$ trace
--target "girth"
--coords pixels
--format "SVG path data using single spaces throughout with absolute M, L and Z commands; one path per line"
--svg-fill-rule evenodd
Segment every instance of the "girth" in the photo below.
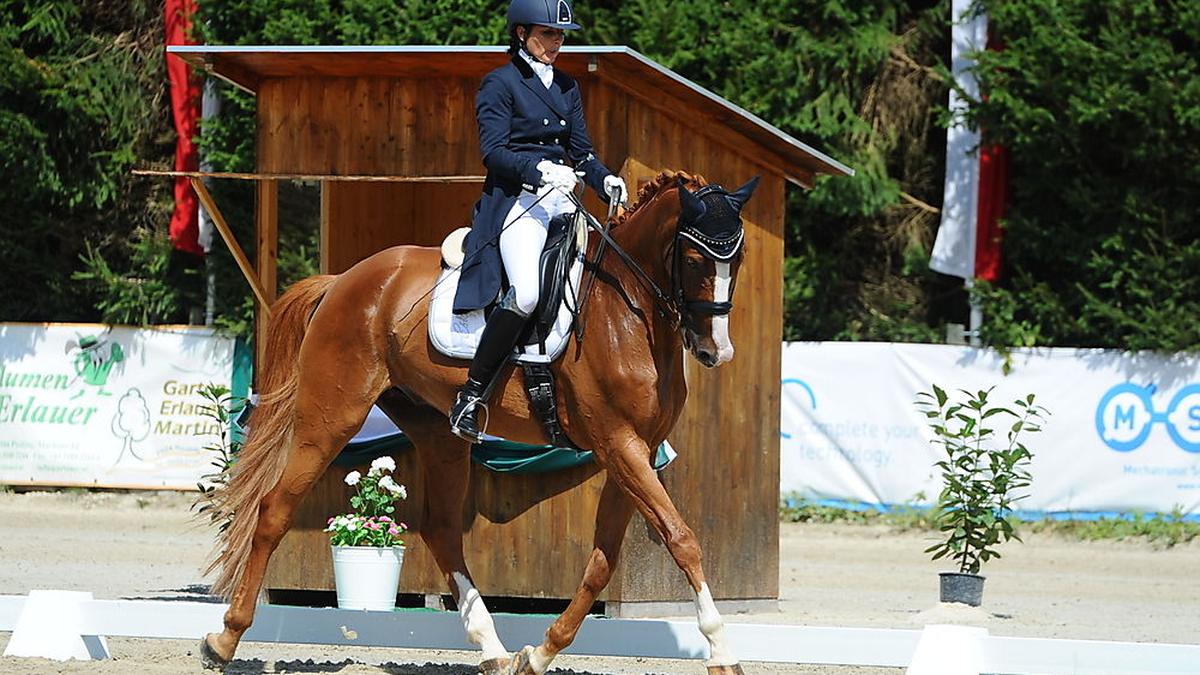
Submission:
M 556 388 L 553 375 L 548 364 L 534 363 L 521 363 L 524 374 L 524 381 L 534 418 L 541 424 L 551 445 L 558 448 L 569 448 L 580 450 L 563 431 L 558 414 Z

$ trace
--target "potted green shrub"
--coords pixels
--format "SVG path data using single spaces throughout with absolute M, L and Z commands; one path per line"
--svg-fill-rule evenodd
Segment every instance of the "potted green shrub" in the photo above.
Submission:
M 941 471 L 942 487 L 935 506 L 935 522 L 942 540 L 925 550 L 936 560 L 948 557 L 958 563 L 958 571 L 940 573 L 942 602 L 959 602 L 973 606 L 981 604 L 984 578 L 979 573 L 981 566 L 992 558 L 999 558 L 998 545 L 1011 539 L 1019 540 L 1011 514 L 1014 503 L 1028 495 L 1020 493 L 1032 483 L 1028 467 L 1033 455 L 1019 439 L 1024 434 L 1039 432 L 1048 411 L 1035 404 L 1034 394 L 1015 400 L 1012 407 L 997 406 L 988 401 L 992 389 L 970 392 L 960 389 L 953 398 L 935 384 L 930 392 L 920 392 L 915 403 L 925 415 L 934 435 L 933 443 L 944 448 L 945 457 L 934 464 Z M 999 444 L 996 430 L 1002 424 L 1006 441 Z

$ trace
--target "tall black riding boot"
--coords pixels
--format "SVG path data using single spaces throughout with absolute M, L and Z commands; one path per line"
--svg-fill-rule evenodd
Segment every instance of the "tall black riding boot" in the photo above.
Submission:
M 526 316 L 502 303 L 489 317 L 480 339 L 480 343 L 468 373 L 468 379 L 458 393 L 449 415 L 452 432 L 465 440 L 475 443 L 480 441 L 484 429 L 480 428 L 476 412 L 482 407 L 486 414 L 486 407 L 499 374 L 512 352 L 527 320 Z

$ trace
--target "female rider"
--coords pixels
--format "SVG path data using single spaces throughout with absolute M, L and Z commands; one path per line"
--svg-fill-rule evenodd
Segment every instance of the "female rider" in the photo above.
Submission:
M 585 125 L 579 88 L 572 78 L 553 68 L 567 30 L 577 29 L 570 0 L 511 0 L 507 15 L 511 62 L 485 75 L 477 95 L 476 111 L 482 157 L 488 172 L 465 245 L 466 258 L 455 297 L 454 312 L 465 312 L 484 308 L 496 301 L 504 274 L 510 287 L 489 315 L 465 384 L 460 390 L 449 414 L 452 432 L 475 443 L 482 437 L 476 411 L 488 401 L 497 378 L 538 301 L 540 290 L 538 263 L 551 219 L 574 208 L 563 192 L 576 188 L 578 171 L 603 200 L 626 201 L 626 183 L 597 160 Z

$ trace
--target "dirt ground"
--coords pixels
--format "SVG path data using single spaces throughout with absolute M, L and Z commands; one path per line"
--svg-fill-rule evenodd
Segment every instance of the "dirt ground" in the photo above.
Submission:
M 996 635 L 1200 644 L 1200 542 L 1165 550 L 1135 542 L 1083 543 L 1034 534 L 1003 547 L 1004 559 L 989 563 L 984 605 L 980 610 L 937 606 L 935 572 L 948 568 L 929 561 L 922 551 L 929 543 L 924 533 L 895 533 L 876 526 L 782 524 L 779 612 L 727 615 L 728 622 L 913 629 L 948 620 L 984 625 Z M 75 493 L 0 493 L 0 594 L 25 594 L 36 588 L 92 591 L 97 598 L 134 599 L 203 598 L 208 586 L 198 572 L 212 538 L 188 513 L 191 496 L 166 493 Z M 393 675 L 468 675 L 475 672 L 476 653 L 244 643 L 229 673 L 387 673 Z M 110 639 L 111 661 L 59 663 L 37 659 L 0 658 L 2 673 L 200 673 L 195 641 Z M 550 672 L 589 674 L 699 674 L 704 668 L 694 661 L 563 656 Z M 745 663 L 746 675 L 900 673 L 901 669 Z M 10 635 L 0 632 L 0 651 Z

